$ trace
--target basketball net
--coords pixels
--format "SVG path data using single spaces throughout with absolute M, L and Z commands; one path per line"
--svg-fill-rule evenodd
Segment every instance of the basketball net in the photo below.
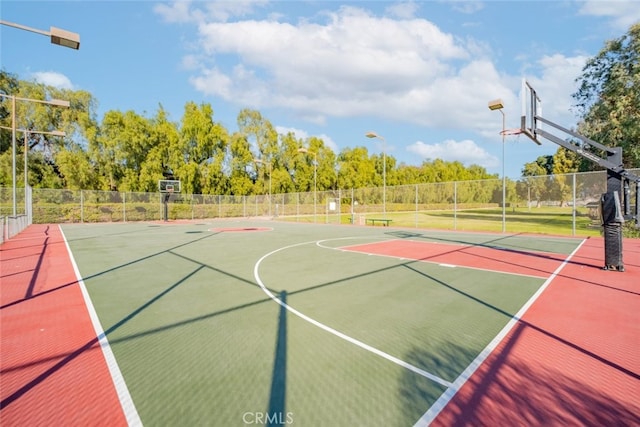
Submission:
M 517 139 L 519 140 L 520 135 L 523 134 L 523 130 L 520 128 L 514 128 L 510 129 L 506 129 L 500 132 L 500 135 L 505 136 L 512 136 L 514 135 L 518 137 Z

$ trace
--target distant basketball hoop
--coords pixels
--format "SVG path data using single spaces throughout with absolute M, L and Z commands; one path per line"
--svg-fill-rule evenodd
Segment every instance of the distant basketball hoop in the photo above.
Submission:
M 162 197 L 163 211 L 162 209 L 163 217 L 163 221 L 168 221 L 169 217 L 168 213 L 168 205 L 171 198 L 174 194 L 180 193 L 181 189 L 181 182 L 178 180 L 159 180 L 158 187 Z

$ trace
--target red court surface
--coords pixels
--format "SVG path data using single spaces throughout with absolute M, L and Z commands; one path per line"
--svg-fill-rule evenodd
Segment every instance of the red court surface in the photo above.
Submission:
M 404 240 L 391 240 L 381 242 L 343 247 L 343 250 L 362 252 L 372 254 L 390 256 L 428 262 L 448 264 L 463 267 L 475 268 L 507 273 L 528 275 L 546 278 L 550 276 L 567 257 L 559 254 L 536 252 L 536 253 L 497 249 L 479 246 L 460 245 Z
M 0 246 L 0 425 L 4 427 L 57 425 L 62 426 L 118 426 L 127 424 L 94 330 L 61 233 L 57 225 L 33 225 Z
M 640 425 L 640 239 L 624 241 L 625 272 L 603 271 L 604 243 L 599 237 L 587 240 L 484 363 L 445 407 L 432 424 L 444 426 L 517 425 L 580 425 L 585 426 Z M 549 277 L 567 257 L 549 253 L 525 253 L 482 247 L 399 240 L 345 247 L 341 249 L 359 252 L 510 273 Z
M 602 238 L 590 238 L 580 249 L 525 314 L 522 319 L 442 411 L 433 424 L 440 426 L 521 425 L 576 426 L 639 426 L 640 420 L 640 239 L 624 240 L 624 256 L 625 272 L 603 271 L 604 244 Z
M 585 243 L 504 339 L 432 422 L 437 426 L 532 425 L 640 425 L 640 239 L 624 240 L 624 272 L 603 271 L 603 239 L 591 238 Z M 0 426 L 66 425 L 127 425 L 103 356 L 100 350 L 58 226 L 35 225 L 0 246 L 0 396 L 2 400 Z M 538 274 L 555 270 L 561 261 L 545 254 L 539 264 L 525 263 Z M 520 261 L 508 257 L 508 263 L 515 265 Z M 474 257 L 487 255 L 471 252 Z M 425 253 L 420 258 L 433 258 Z

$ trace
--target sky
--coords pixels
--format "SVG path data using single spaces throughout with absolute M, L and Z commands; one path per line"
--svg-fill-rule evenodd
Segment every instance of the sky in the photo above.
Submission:
M 366 147 L 370 154 L 393 156 L 399 164 L 418 165 L 438 158 L 483 166 L 489 173 L 518 179 L 525 163 L 556 152 L 558 146 L 545 140 L 538 146 L 523 135 L 501 137 L 503 115 L 488 108 L 489 101 L 502 98 L 506 129 L 519 127 L 521 111 L 520 89 L 524 78 L 535 88 L 543 104 L 543 117 L 570 129 L 578 120 L 572 96 L 585 63 L 603 48 L 606 42 L 626 34 L 633 23 L 640 21 L 640 0 L 575 1 L 571 0 L 547 1 L 348 1 L 330 0 L 266 1 L 59 1 L 3 0 L 0 4 L 0 19 L 47 32 L 51 26 L 81 34 L 79 51 L 50 44 L 46 36 L 0 24 L 0 67 L 24 80 L 33 80 L 62 88 L 89 91 L 98 102 L 97 120 L 110 110 L 131 111 L 152 118 L 161 104 L 173 122 L 180 122 L 186 102 L 207 103 L 213 107 L 215 119 L 231 133 L 237 130 L 237 114 L 245 108 L 258 110 L 282 135 L 293 131 L 298 138 L 319 137 L 337 153 L 345 148 Z M 366 139 L 365 133 L 373 132 L 382 138 Z

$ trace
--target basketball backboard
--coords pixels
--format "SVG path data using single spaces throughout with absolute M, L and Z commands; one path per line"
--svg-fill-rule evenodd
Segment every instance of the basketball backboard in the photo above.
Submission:
M 542 116 L 542 103 L 535 90 L 524 78 L 522 81 L 522 87 L 520 96 L 522 105 L 521 122 L 521 131 L 540 146 L 541 143 L 538 138 L 537 130 L 539 125 L 538 118 Z
M 180 181 L 178 180 L 159 180 L 159 191 L 162 193 L 180 193 L 181 189 Z

